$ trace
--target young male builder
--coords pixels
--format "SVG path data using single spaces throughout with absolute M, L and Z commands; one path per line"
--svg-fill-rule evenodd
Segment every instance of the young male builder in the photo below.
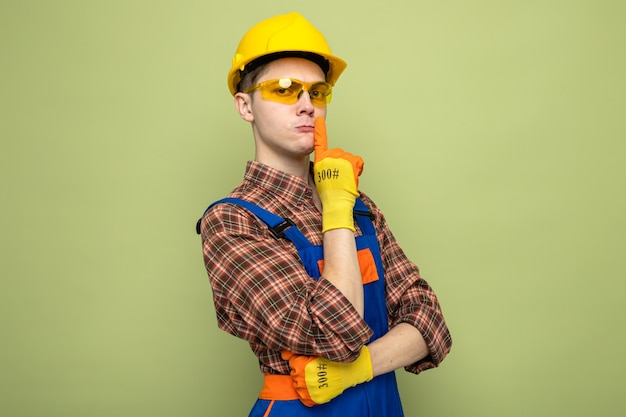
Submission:
M 358 179 L 364 166 L 361 158 L 339 149 L 328 149 L 325 120 L 332 89 L 347 63 L 333 55 L 322 34 L 298 13 L 291 13 L 264 20 L 250 29 L 241 40 L 228 75 L 228 85 L 240 117 L 252 126 L 256 158 L 247 164 L 244 179 L 226 198 L 211 205 L 197 225 L 202 238 L 204 261 L 212 287 L 219 328 L 247 341 L 258 359 L 265 384 L 249 416 L 397 417 L 403 415 L 394 370 L 402 367 L 415 374 L 439 365 L 451 348 L 451 338 L 435 294 L 396 242 L 380 210 L 368 196 L 358 190 Z

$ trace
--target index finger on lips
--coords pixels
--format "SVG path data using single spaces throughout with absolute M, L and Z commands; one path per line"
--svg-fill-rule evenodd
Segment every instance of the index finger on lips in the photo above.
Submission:
M 325 122 L 324 117 L 320 116 L 316 118 L 314 126 L 314 141 L 315 161 L 317 162 L 318 155 L 324 152 L 328 149 L 328 142 Z

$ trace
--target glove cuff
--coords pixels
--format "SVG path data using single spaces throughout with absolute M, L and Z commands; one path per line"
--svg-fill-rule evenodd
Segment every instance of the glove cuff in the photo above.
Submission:
M 359 356 L 352 364 L 354 368 L 354 374 L 355 379 L 351 385 L 352 386 L 365 382 L 367 382 L 373 379 L 373 369 L 370 355 L 369 350 L 367 346 L 363 345 L 361 352 Z
M 332 214 L 326 214 L 329 212 L 325 209 L 323 213 L 322 226 L 322 234 L 330 230 L 345 228 L 355 232 L 354 221 L 352 211 L 341 210 L 331 211 Z
M 354 232 L 355 230 L 353 212 L 355 201 L 359 193 L 348 192 L 344 190 L 330 190 L 320 196 L 322 203 L 322 232 L 335 229 L 346 228 Z

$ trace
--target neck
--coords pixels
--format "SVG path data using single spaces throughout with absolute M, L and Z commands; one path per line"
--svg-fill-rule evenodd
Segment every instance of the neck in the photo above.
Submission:
M 310 174 L 310 162 L 308 154 L 300 159 L 287 159 L 263 157 L 257 153 L 255 156 L 256 161 L 286 173 L 303 178 L 308 181 Z

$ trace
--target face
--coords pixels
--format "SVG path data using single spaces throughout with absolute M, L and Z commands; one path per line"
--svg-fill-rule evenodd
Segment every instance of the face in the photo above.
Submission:
M 314 149 L 313 127 L 315 118 L 319 116 L 326 117 L 326 107 L 317 107 L 312 104 L 308 92 L 304 92 L 295 104 L 285 104 L 263 99 L 260 91 L 256 90 L 248 94 L 237 93 L 235 97 L 235 103 L 243 119 L 248 121 L 252 124 L 256 145 L 256 159 L 260 162 L 273 166 L 278 167 L 285 163 L 290 163 L 298 161 L 308 161 L 308 156 Z M 284 58 L 269 63 L 258 79 L 256 83 L 281 78 L 292 78 L 307 82 L 325 81 L 324 73 L 318 65 L 310 61 L 299 58 Z

